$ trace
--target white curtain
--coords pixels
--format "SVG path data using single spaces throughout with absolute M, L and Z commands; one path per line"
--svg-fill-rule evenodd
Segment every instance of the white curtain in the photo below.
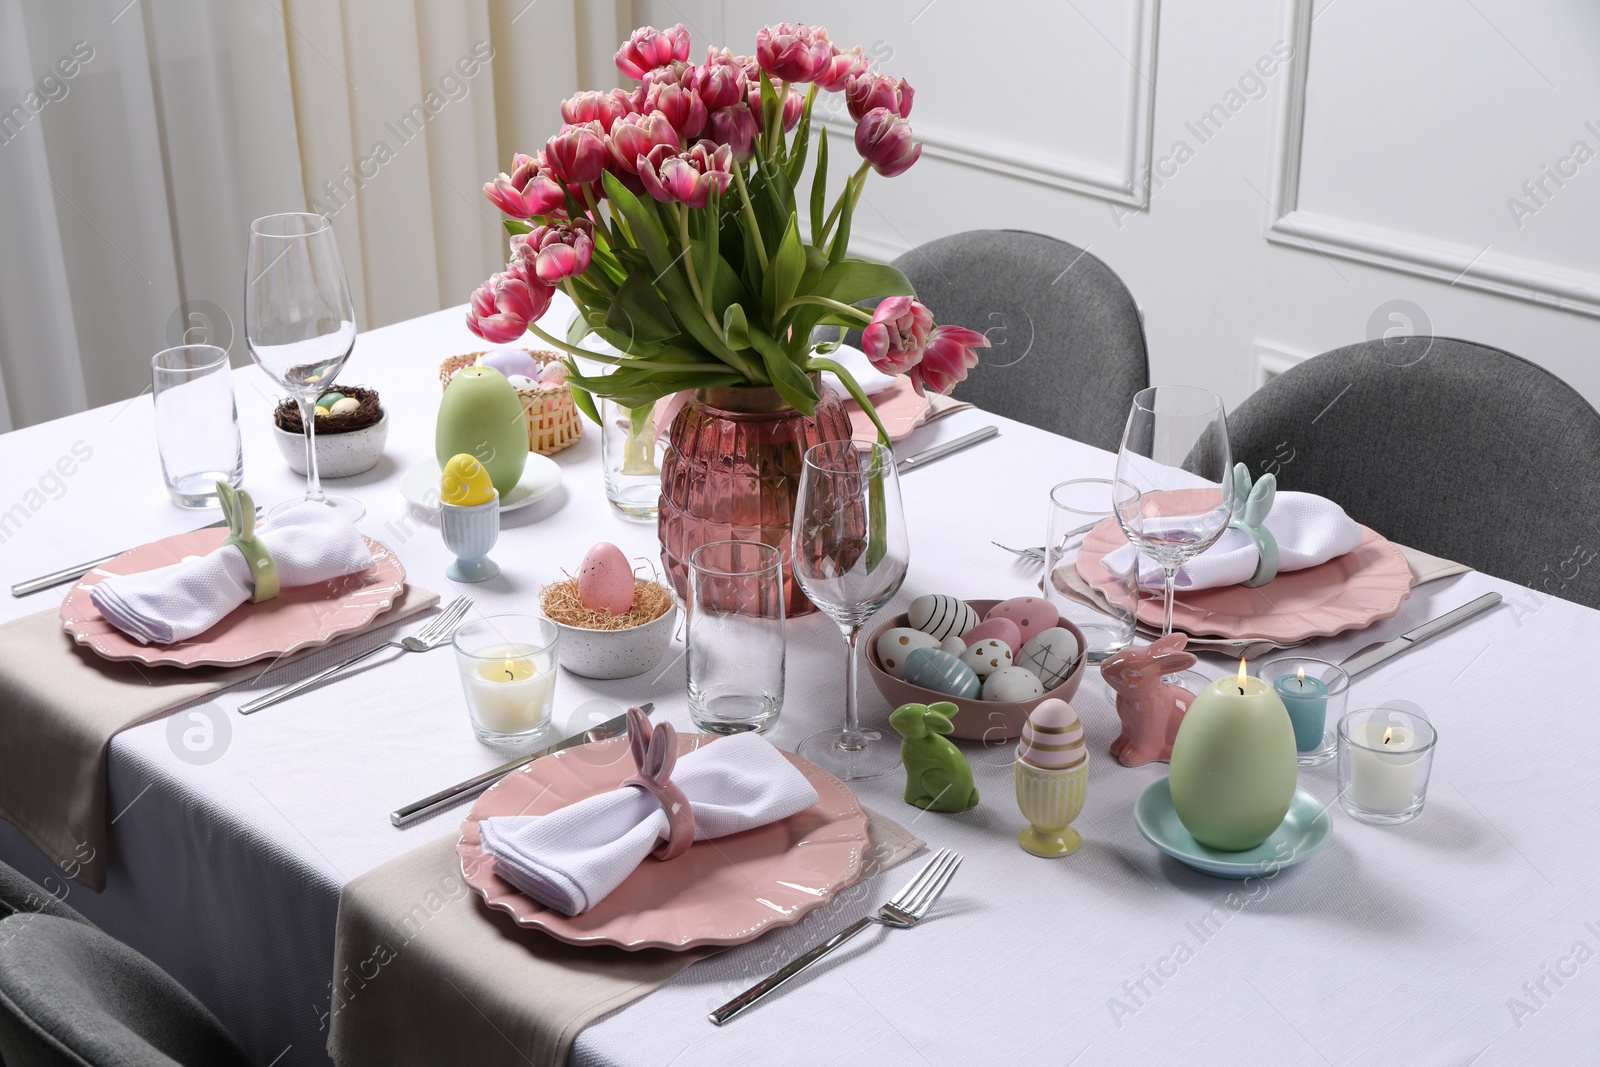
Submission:
M 333 218 L 363 329 L 459 304 L 505 257 L 497 215 L 480 188 L 517 151 L 534 151 L 559 123 L 556 103 L 577 88 L 616 85 L 609 57 L 629 28 L 629 0 L 101 0 L 0 0 L 0 378 L 0 430 L 135 396 L 149 386 L 148 357 L 171 344 L 202 340 L 228 345 L 237 364 L 248 360 L 240 311 L 246 233 L 251 218 L 280 211 L 320 210 Z

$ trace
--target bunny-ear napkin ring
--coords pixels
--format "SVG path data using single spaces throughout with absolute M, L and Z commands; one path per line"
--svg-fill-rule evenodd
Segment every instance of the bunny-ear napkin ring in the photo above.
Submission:
M 630 749 L 636 766 L 636 773 L 621 783 L 623 787 L 636 786 L 651 794 L 660 804 L 668 819 L 669 836 L 650 853 L 656 860 L 670 860 L 686 852 L 695 840 L 695 826 L 692 808 L 681 788 L 671 780 L 678 749 L 676 731 L 670 723 L 654 724 L 640 708 L 632 707 L 627 710 L 627 731 Z
M 255 506 L 249 493 L 219 479 L 216 484 L 221 509 L 230 531 L 223 544 L 231 544 L 237 547 L 249 566 L 253 582 L 252 603 L 260 603 L 278 596 L 280 584 L 276 566 L 264 544 L 255 534 Z
M 1235 517 L 1228 525 L 1249 535 L 1258 550 L 1258 561 L 1254 574 L 1242 585 L 1252 588 L 1264 586 L 1275 578 L 1279 568 L 1279 549 L 1275 538 L 1264 523 L 1274 503 L 1276 491 L 1276 479 L 1273 473 L 1264 474 L 1253 486 L 1247 465 L 1241 462 L 1235 465 L 1233 473 L 1235 497 Z

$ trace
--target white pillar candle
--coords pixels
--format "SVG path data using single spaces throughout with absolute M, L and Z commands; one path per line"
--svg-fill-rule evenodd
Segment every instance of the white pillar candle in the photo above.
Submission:
M 555 680 L 555 663 L 550 651 L 535 651 L 524 646 L 507 645 L 485 649 L 476 653 L 472 662 L 462 673 L 468 704 L 474 719 L 483 729 L 500 734 L 514 734 L 532 731 L 545 725 L 550 719 Z
M 1351 733 L 1350 756 L 1351 762 L 1350 801 L 1368 811 L 1398 813 L 1411 808 L 1414 803 L 1413 787 L 1415 767 L 1420 757 L 1415 733 L 1406 727 L 1379 722 L 1357 724 Z

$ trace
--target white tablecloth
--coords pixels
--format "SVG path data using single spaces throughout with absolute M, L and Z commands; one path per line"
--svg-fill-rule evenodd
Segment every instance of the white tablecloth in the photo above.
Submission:
M 900 804 L 898 778 L 860 784 L 860 796 L 967 861 L 932 919 L 915 931 L 866 934 L 829 967 L 723 1030 L 710 1027 L 704 1013 L 792 954 L 875 905 L 908 877 L 904 869 L 863 884 L 796 926 L 692 967 L 668 986 L 581 1034 L 575 1064 L 1400 1063 L 1445 1065 L 1592 1062 L 1600 1045 L 1600 905 L 1597 901 L 1600 725 L 1582 666 L 1600 638 L 1600 614 L 1474 573 L 1421 588 L 1392 621 L 1317 645 L 1334 660 L 1493 589 L 1508 605 L 1354 682 L 1352 707 L 1406 698 L 1428 709 L 1442 736 L 1426 811 L 1412 825 L 1385 829 L 1358 824 L 1334 807 L 1334 842 L 1308 864 L 1247 885 L 1208 878 L 1164 858 L 1141 840 L 1129 817 L 1134 798 L 1165 768 L 1122 769 L 1105 754 L 1117 726 L 1105 686 L 1091 674 L 1076 701 L 1093 755 L 1081 850 L 1068 860 L 1035 860 L 1016 847 L 1009 749 L 969 748 L 983 804 L 965 815 L 920 814 Z M 175 974 L 233 1029 L 259 1064 L 323 1064 L 337 893 L 348 879 L 431 838 L 455 833 L 459 810 L 399 832 L 386 819 L 394 807 L 505 758 L 473 739 L 449 651 L 372 664 L 356 675 L 246 719 L 233 711 L 240 702 L 349 652 L 343 647 L 215 699 L 207 706 L 119 734 L 110 753 L 114 860 L 104 895 L 72 888 L 67 900 Z M 362 335 L 342 381 L 379 388 L 392 421 L 387 456 L 376 470 L 329 486 L 367 502 L 363 531 L 396 549 L 415 580 L 448 596 L 467 591 L 486 610 L 531 610 L 537 586 L 572 568 L 593 541 L 611 539 L 632 556 L 655 556 L 655 529 L 617 519 L 603 503 L 595 433 L 558 458 L 566 481 L 553 498 L 505 518 L 496 581 L 453 590 L 437 528 L 412 514 L 395 488 L 407 467 L 431 455 L 439 359 L 478 347 L 455 309 Z M 0 581 L 6 583 L 208 521 L 170 506 L 160 483 L 148 397 L 0 436 Z M 999 439 L 904 478 L 913 564 L 892 612 L 923 591 L 989 598 L 1029 592 L 1039 576 L 988 543 L 1039 544 L 1048 486 L 1067 477 L 1108 474 L 1108 454 L 974 410 L 920 429 L 901 449 L 915 449 L 997 422 Z M 773 740 L 787 747 L 842 715 L 842 643 L 832 623 L 816 615 L 790 622 L 787 701 Z M 569 726 L 646 698 L 680 727 L 688 727 L 680 641 L 657 672 L 608 684 L 561 676 L 557 712 Z M 248 487 L 266 503 L 301 491 L 268 438 L 272 389 L 253 367 L 236 373 Z M 0 857 L 44 879 L 46 862 L 11 828 L 0 824 Z M 55 606 L 61 591 L 0 601 L 0 619 Z M 182 737 L 214 720 L 216 759 L 201 763 Z M 340 998 L 370 995 L 378 970 L 337 976 Z M 1326 801 L 1335 791 L 1331 764 L 1302 774 L 1301 783 Z M 882 723 L 889 709 L 863 676 L 865 715 Z

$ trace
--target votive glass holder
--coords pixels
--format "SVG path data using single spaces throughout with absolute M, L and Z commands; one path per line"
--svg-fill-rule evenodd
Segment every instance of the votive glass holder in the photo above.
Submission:
M 1437 737 L 1434 726 L 1421 714 L 1393 708 L 1378 708 L 1353 711 L 1339 719 L 1337 733 L 1339 800 L 1347 814 L 1360 821 L 1381 825 L 1400 824 L 1415 818 L 1424 806 Z
M 1350 684 L 1350 677 L 1341 667 L 1328 661 L 1310 657 L 1292 656 L 1274 660 L 1260 667 L 1260 677 L 1276 691 L 1286 707 L 1293 727 L 1299 766 L 1315 766 L 1325 763 L 1335 756 L 1337 724 L 1344 715 Z
M 551 724 L 559 651 L 559 628 L 549 619 L 526 615 L 499 614 L 468 621 L 457 630 L 452 641 L 471 724 L 479 739 L 495 745 L 514 745 L 538 739 Z

